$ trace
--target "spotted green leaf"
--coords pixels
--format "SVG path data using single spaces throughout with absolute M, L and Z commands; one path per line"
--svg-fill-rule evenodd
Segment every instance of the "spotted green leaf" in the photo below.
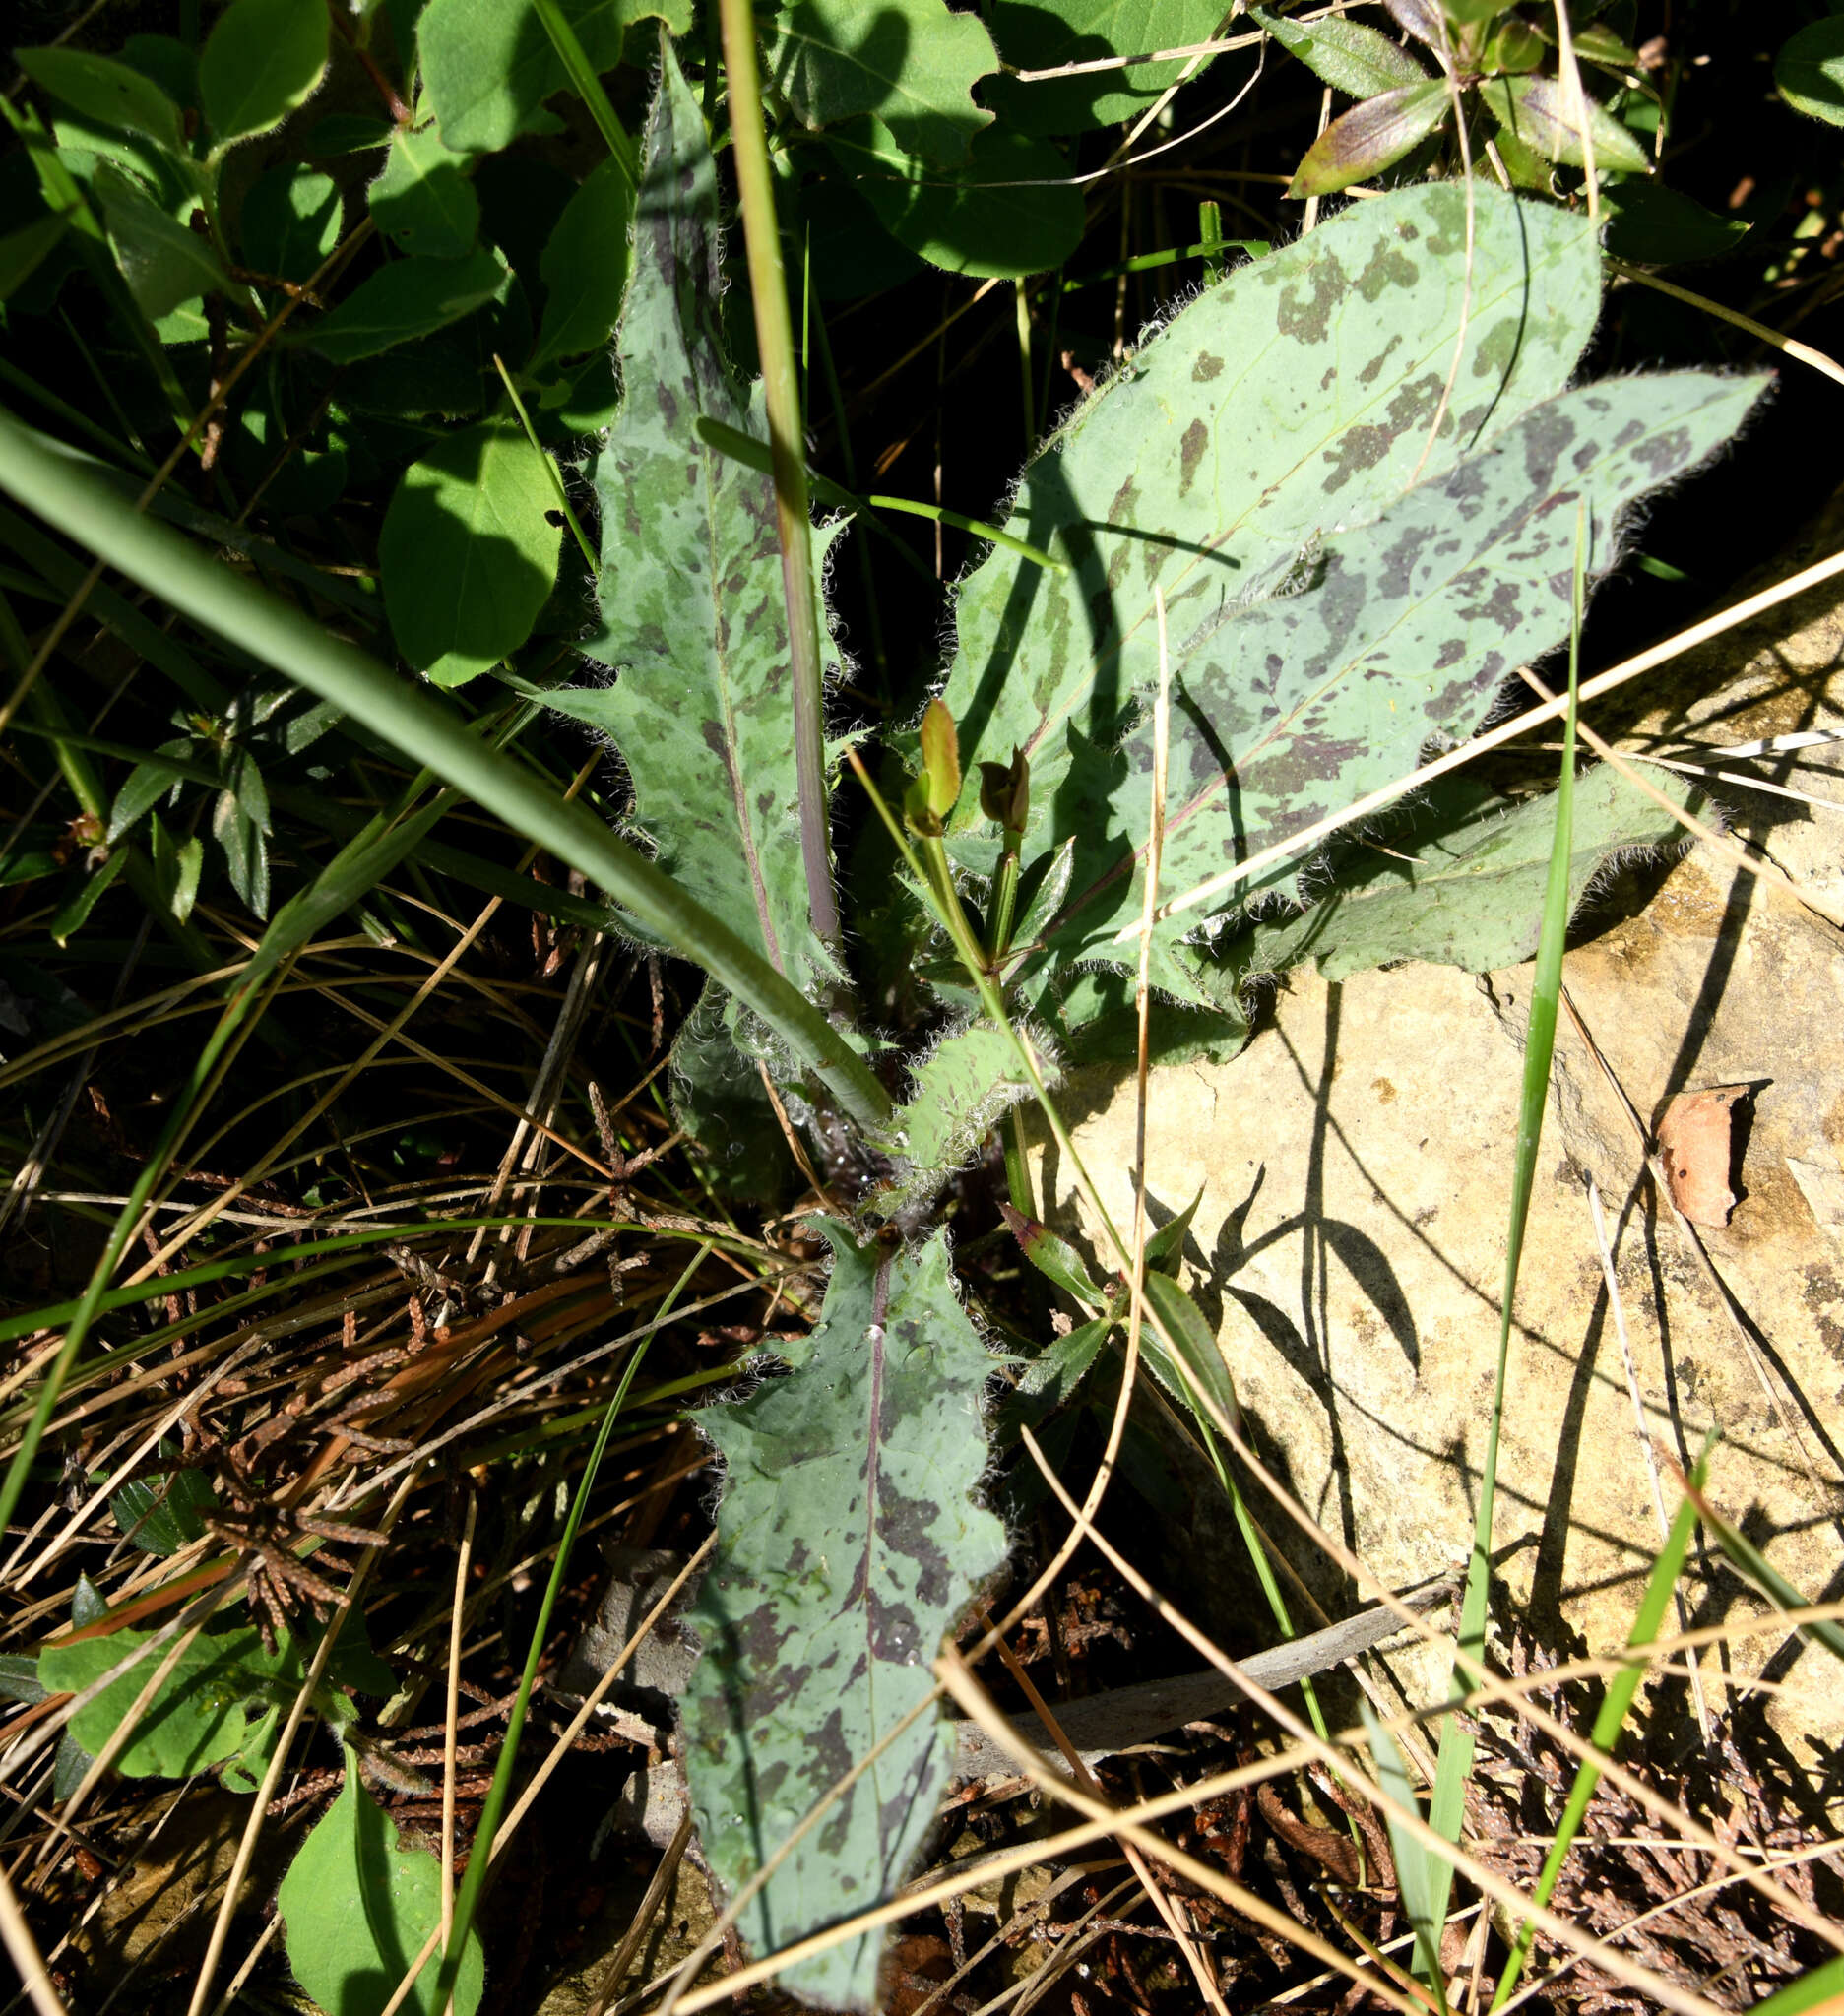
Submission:
M 1590 507 L 1593 573 L 1611 564 L 1622 514 L 1645 493 L 1686 474 L 1736 431 L 1768 380 L 1683 372 L 1589 385 L 1533 407 L 1480 454 L 1404 493 L 1371 520 L 1319 541 L 1301 592 L 1240 608 L 1224 593 L 1216 608 L 1188 612 L 1174 651 L 1169 799 L 1162 888 L 1180 891 L 1415 768 L 1430 737 L 1463 740 L 1477 730 L 1506 677 L 1567 637 L 1576 500 Z M 1113 934 L 1140 914 L 1138 860 L 1149 815 L 1153 729 L 1142 722 L 1115 747 L 1083 746 L 1058 798 L 1058 817 L 1077 838 L 1077 863 L 1062 917 L 1048 934 L 1056 963 L 1134 959 L 1135 947 L 1112 945 Z M 1181 999 L 1208 1001 L 1179 935 L 1196 921 L 1188 912 L 1162 925 L 1155 941 L 1160 983 Z
M 692 1616 L 704 1649 L 683 1706 L 687 1776 L 705 1852 L 727 1893 L 750 1878 L 836 1782 L 930 1695 L 930 1662 L 980 1586 L 1003 1560 L 1002 1526 L 973 1501 L 986 1458 L 982 1392 L 993 1364 L 957 1301 L 942 1234 L 918 1247 L 858 1243 L 842 1224 L 825 1225 L 835 1257 L 820 1321 L 797 1364 L 733 1407 L 706 1409 L 696 1418 L 727 1462 L 716 1553 Z M 798 1843 L 744 1908 L 738 1925 L 756 1951 L 769 1953 L 821 1924 L 891 1898 L 932 1830 L 953 1756 L 941 1720 L 926 1713 L 891 1743 Z M 830 2007 L 872 2007 L 882 1935 L 857 1936 L 783 1972 L 786 1988 Z
M 653 842 L 661 867 L 798 986 L 809 987 L 829 969 L 812 925 L 801 854 L 792 731 L 788 633 L 773 479 L 703 442 L 693 429 L 700 415 L 762 438 L 759 403 L 730 374 L 720 344 L 719 184 L 697 100 L 669 51 L 647 130 L 633 276 L 618 338 L 624 403 L 592 469 L 601 506 L 601 630 L 584 648 L 617 669 L 612 686 L 553 691 L 550 703 L 605 733 L 620 751 L 633 782 L 636 820 Z
M 562 124 L 542 103 L 567 86 L 569 75 L 531 0 L 430 0 L 418 19 L 417 39 L 424 85 L 439 119 L 447 145 L 463 152 L 494 152 L 523 132 L 550 133 Z M 617 64 L 628 28 L 642 19 L 661 17 L 674 35 L 684 33 L 693 22 L 691 0 L 560 0 L 561 10 L 598 74 Z
M 1004 529 L 1070 561 L 1071 572 L 1057 576 L 997 548 L 965 580 L 957 600 L 958 647 L 945 688 L 969 776 L 1023 747 L 1032 765 L 1033 804 L 1026 864 L 1049 843 L 1059 791 L 1078 744 L 1110 746 L 1159 677 L 1153 584 L 1163 585 L 1173 638 L 1181 645 L 1204 622 L 1287 585 L 1304 546 L 1333 526 L 1368 520 L 1417 473 L 1435 480 L 1526 407 L 1565 387 L 1598 313 L 1599 259 L 1587 220 L 1479 188 L 1470 272 L 1462 190 L 1434 184 L 1359 204 L 1291 246 L 1241 268 L 1186 309 L 1065 426 L 1026 472 Z M 998 839 L 968 789 L 950 824 L 950 849 L 967 867 L 988 871 Z
M 1321 899 L 1291 920 L 1258 925 L 1236 955 L 1242 972 L 1279 972 L 1310 960 L 1326 979 L 1339 980 L 1391 960 L 1413 959 L 1485 973 L 1509 967 L 1534 956 L 1555 823 L 1555 802 L 1549 794 L 1511 804 L 1471 778 L 1455 777 L 1431 788 L 1402 827 L 1390 831 L 1387 852 L 1365 846 L 1339 864 L 1334 882 Z M 1569 891 L 1572 912 L 1610 856 L 1623 850 L 1667 847 L 1684 832 L 1675 819 L 1609 765 L 1582 776 L 1575 790 Z M 1661 776 L 1658 787 L 1675 802 L 1692 808 L 1701 801 L 1677 780 Z
M 795 0 L 767 48 L 767 69 L 795 111 L 811 130 L 863 114 L 876 114 L 905 153 L 947 166 L 965 159 L 971 136 L 991 123 L 992 114 L 973 102 L 973 84 L 998 68 L 991 37 L 974 14 L 951 11 L 944 0 L 883 0 L 874 8 L 855 0 Z

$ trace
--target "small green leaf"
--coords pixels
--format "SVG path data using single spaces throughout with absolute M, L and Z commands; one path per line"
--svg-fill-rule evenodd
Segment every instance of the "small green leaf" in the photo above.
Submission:
M 238 238 L 244 263 L 255 275 L 301 283 L 309 280 L 333 249 L 339 234 L 342 207 L 339 188 L 330 176 L 297 164 L 286 164 L 263 173 L 245 195 L 238 222 Z
M 63 947 L 81 929 L 103 895 L 126 868 L 130 855 L 129 848 L 121 848 L 111 852 L 95 868 L 82 868 L 77 871 L 81 877 L 73 893 L 61 906 L 48 924 L 47 930 L 54 942 Z
M 1106 1289 L 1096 1283 L 1076 1249 L 1044 1224 L 1021 1213 L 1001 1199 L 999 1210 L 1026 1259 L 1056 1286 L 1081 1304 L 1099 1310 L 1109 1309 L 1114 1299 Z
M 66 46 L 17 50 L 14 59 L 35 84 L 92 120 L 141 133 L 166 149 L 178 150 L 182 141 L 180 108 L 155 81 L 126 64 Z
M 324 8 L 311 0 L 233 0 L 214 25 L 200 58 L 200 88 L 207 127 L 218 150 L 271 128 L 308 98 L 319 84 L 327 65 L 329 26 Z
M 1774 65 L 1774 82 L 1782 96 L 1794 109 L 1810 117 L 1835 125 L 1844 125 L 1844 17 L 1833 13 L 1802 28 L 1781 46 Z
M 252 1706 L 259 1720 L 285 1689 L 290 1699 L 302 1676 L 298 1654 L 287 1640 L 267 1653 L 255 1628 L 247 1626 L 217 1634 L 202 1633 L 186 1650 L 139 1721 L 132 1737 L 116 1759 L 116 1768 L 128 1776 L 186 1777 L 240 1753 L 246 1745 Z M 39 1679 L 49 1692 L 81 1692 L 157 1634 L 126 1629 L 45 1649 L 39 1660 Z M 77 1713 L 70 1726 L 75 1740 L 94 1756 L 108 1742 L 165 1654 L 163 1650 L 151 1653 Z
M 412 259 L 396 260 L 368 277 L 311 331 L 308 342 L 332 362 L 343 364 L 366 358 L 431 333 L 477 310 L 496 296 L 505 281 L 505 271 L 493 253 L 482 249 L 462 260 Z
M 209 238 L 199 234 L 160 208 L 132 178 L 110 162 L 98 163 L 91 185 L 100 205 L 115 258 L 138 304 L 151 319 L 164 316 L 183 302 L 226 285 L 226 279 Z
M 505 147 L 521 132 L 554 133 L 561 122 L 543 110 L 543 101 L 568 84 L 567 70 L 530 0 L 429 0 L 418 21 L 417 39 L 424 84 L 449 147 L 466 152 L 493 152 Z M 627 30 L 642 19 L 661 18 L 674 36 L 688 32 L 693 18 L 692 0 L 560 0 L 561 10 L 598 75 L 618 63 Z
M 20 228 L 0 237 L 0 301 L 5 301 L 28 281 L 63 237 L 70 224 L 73 212 L 51 212 L 41 215 Z
M 1021 277 L 1062 265 L 1080 242 L 1086 220 L 1082 191 L 1072 183 L 1069 164 L 1053 146 L 1002 125 L 991 126 L 973 140 L 968 166 L 952 175 L 911 159 L 880 120 L 868 115 L 831 132 L 827 141 L 843 166 L 854 176 L 882 226 L 903 245 L 943 270 L 979 277 Z
M 283 1881 L 277 1899 L 289 1965 L 301 1988 L 333 2016 L 379 2016 L 429 1934 L 441 1924 L 441 1873 L 436 1857 L 408 1845 L 393 1821 L 363 1791 L 354 1754 L 348 1750 L 346 1778 L 339 1797 L 307 1837 Z M 470 1930 L 453 1990 L 455 2016 L 473 2016 L 483 1994 L 484 1961 L 477 1934 Z M 436 1967 L 425 1968 L 402 2006 L 413 2016 L 435 2016 Z
M 767 71 L 802 122 L 814 131 L 865 113 L 877 115 L 904 152 L 943 166 L 965 161 L 971 136 L 992 123 L 992 114 L 972 100 L 973 84 L 998 68 L 998 57 L 986 30 L 973 13 L 951 11 L 944 0 L 882 0 L 873 8 L 858 0 L 795 0 L 767 50 Z
M 1151 1271 L 1144 1276 L 1144 1295 L 1149 1315 L 1158 1318 L 1158 1329 L 1151 1320 L 1143 1325 L 1140 1345 L 1153 1370 L 1175 1395 L 1195 1407 L 1189 1387 L 1208 1396 L 1232 1423 L 1240 1421 L 1240 1410 L 1232 1380 L 1215 1333 L 1184 1290 L 1169 1274 Z
M 38 1677 L 38 1660 L 31 1655 L 9 1654 L 0 1656 L 0 1697 L 31 1706 L 46 1698 L 46 1690 Z
M 190 775 L 190 765 L 178 760 L 169 760 L 157 753 L 134 766 L 118 790 L 111 808 L 105 837 L 111 843 L 121 838 L 173 788 Z
M 556 577 L 560 532 L 545 515 L 555 509 L 555 494 L 545 461 L 516 425 L 494 419 L 449 435 L 406 472 L 386 513 L 379 547 L 384 597 L 394 635 L 405 659 L 439 684 L 458 685 L 491 666 L 525 642 Z
M 203 841 L 195 834 L 175 845 L 162 822 L 156 814 L 151 825 L 151 850 L 157 883 L 175 920 L 182 924 L 187 921 L 195 905 L 202 874 L 204 854 Z
M 1583 164 L 1582 139 L 1574 102 L 1559 81 L 1539 75 L 1483 80 L 1478 94 L 1500 125 L 1547 159 L 1578 166 Z M 1644 174 L 1650 169 L 1650 158 L 1638 141 L 1594 98 L 1584 95 L 1588 128 L 1594 149 L 1597 171 Z
M 1201 1184 L 1197 1194 L 1183 1212 L 1170 1221 L 1147 1238 L 1145 1245 L 1146 1265 L 1176 1278 L 1181 1261 L 1183 1243 L 1205 1190 Z
M 1428 72 L 1396 42 L 1365 24 L 1328 15 L 1305 27 L 1258 7 L 1250 10 L 1253 19 L 1324 83 L 1356 98 L 1366 99 L 1395 89 L 1427 83 Z
M 417 129 L 401 129 L 395 134 L 385 168 L 368 190 L 368 208 L 379 228 L 406 254 L 445 259 L 463 257 L 473 248 L 479 221 L 479 204 L 466 171 L 467 158 L 445 147 L 437 124 L 430 122 Z
M 1408 154 L 1441 122 L 1450 106 L 1449 88 L 1442 80 L 1428 80 L 1395 88 L 1362 101 L 1328 125 L 1304 158 L 1286 194 L 1295 199 L 1333 193 L 1387 168 Z
M 545 245 L 539 268 L 546 289 L 542 320 L 530 368 L 534 373 L 562 358 L 577 356 L 605 345 L 616 324 L 627 285 L 637 191 L 622 165 L 611 158 L 599 163 L 573 194 Z
M 1711 259 L 1729 251 L 1748 235 L 1749 225 L 1742 218 L 1720 216 L 1686 196 L 1649 177 L 1611 177 L 1601 195 L 1609 219 L 1605 242 L 1609 253 L 1636 265 L 1666 265 Z
M 172 1555 L 205 1533 L 202 1512 L 216 1508 L 217 1498 L 207 1478 L 197 1470 L 175 1470 L 161 1477 L 132 1479 L 110 1496 L 110 1512 L 124 1538 L 146 1552 L 164 1557 Z

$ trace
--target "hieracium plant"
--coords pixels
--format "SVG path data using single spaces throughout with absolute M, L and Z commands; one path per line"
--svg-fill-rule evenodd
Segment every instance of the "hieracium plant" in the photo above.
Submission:
M 1286 843 L 1477 732 L 1514 673 L 1567 637 L 1578 538 L 1592 578 L 1614 564 L 1625 514 L 1731 439 L 1763 380 L 1687 371 L 1574 383 L 1600 306 L 1601 225 L 1579 194 L 1582 148 L 1543 32 L 1499 7 L 1392 3 L 1422 54 L 1351 23 L 1254 18 L 1358 106 L 1332 121 L 1301 170 L 1300 193 L 1323 195 L 1441 141 L 1489 138 L 1508 177 L 1408 174 L 1190 296 L 1043 441 L 952 601 L 954 645 L 925 713 L 873 747 L 821 685 L 844 662 L 825 585 L 854 514 L 810 517 L 781 275 L 753 155 L 762 116 L 737 68 L 757 61 L 749 10 L 726 5 L 730 134 L 745 203 L 762 384 L 738 374 L 723 293 L 728 194 L 713 144 L 714 91 L 689 85 L 674 43 L 690 6 L 604 10 L 431 0 L 421 19 L 419 84 L 367 199 L 393 256 L 329 310 L 302 309 L 301 350 L 387 400 L 392 349 L 408 343 L 452 429 L 410 466 L 382 529 L 383 587 L 399 656 L 436 687 L 492 675 L 604 736 L 632 783 L 623 832 L 554 799 L 461 725 L 451 706 L 295 619 L 132 509 L 101 475 L 10 419 L 0 423 L 0 481 L 121 567 L 534 837 L 604 891 L 603 927 L 703 965 L 710 977 L 673 1049 L 676 1113 L 731 1189 L 764 1183 L 785 1113 L 826 1175 L 831 1271 L 817 1323 L 741 1398 L 694 1417 L 724 1460 L 716 1550 L 693 1612 L 703 1650 L 683 1711 L 683 1757 L 703 1852 L 761 1953 L 893 1896 L 927 1837 L 952 1762 L 930 1662 L 1006 1559 L 1002 1523 L 981 1500 L 998 1355 L 963 1307 L 937 1200 L 1001 1128 L 1021 1247 L 1092 1316 L 1026 1374 L 1020 1398 L 1066 1397 L 1128 1320 L 1118 1252 L 1105 1282 L 1039 1221 L 1010 1119 L 1074 1064 L 1128 1057 L 1145 960 L 1155 1054 L 1233 1053 L 1245 1039 L 1247 981 L 1309 960 L 1334 976 L 1406 956 L 1489 970 L 1532 951 L 1553 835 L 1547 804 L 1453 781 L 1423 794 L 1406 850 L 1286 853 Z M 28 71 L 71 109 L 55 133 L 23 119 L 42 180 L 154 345 L 210 325 L 255 268 L 304 288 L 333 244 L 326 192 L 307 170 L 245 200 L 240 247 L 217 206 L 223 149 L 287 112 L 318 79 L 325 37 L 260 98 L 208 44 L 193 134 L 159 83 L 38 53 Z M 901 243 L 984 271 L 969 209 L 1042 173 L 1057 115 L 1007 77 L 997 123 L 971 92 L 997 64 L 986 27 L 931 0 L 902 0 L 917 32 L 915 90 L 875 90 L 839 6 L 810 0 L 761 22 L 775 101 L 815 135 Z M 535 324 L 502 258 L 479 242 L 470 166 L 534 123 L 566 81 L 587 90 L 608 148 L 531 265 L 549 284 Z M 200 785 L 218 794 L 232 872 L 256 886 L 263 717 L 244 712 L 200 754 L 162 748 L 116 812 L 121 836 Z M 1234 1369 L 1175 1279 L 1170 1239 L 1150 1252 L 1144 1348 L 1154 1374 L 1206 1424 L 1234 1417 Z M 1670 816 L 1602 770 L 1578 790 L 1568 879 L 1578 895 L 1611 850 L 1670 837 Z M 593 84 L 631 17 L 666 15 L 651 108 L 635 145 Z M 871 2006 L 880 1941 L 867 1933 L 788 1969 L 789 1988 L 832 2007 Z M 572 678 L 537 685 L 505 666 L 558 590 L 560 552 L 576 598 Z M 468 378 L 444 335 L 470 315 L 495 316 L 506 379 Z M 1603 167 L 1640 174 L 1644 154 L 1596 107 L 1588 136 Z M 1056 262 L 1069 190 L 1021 214 Z M 571 481 L 525 431 L 526 408 L 564 452 Z M 1090 121 L 1131 111 L 1085 83 Z M 1163 833 L 1154 902 L 1145 887 L 1156 813 Z M 161 871 L 196 892 L 197 860 Z

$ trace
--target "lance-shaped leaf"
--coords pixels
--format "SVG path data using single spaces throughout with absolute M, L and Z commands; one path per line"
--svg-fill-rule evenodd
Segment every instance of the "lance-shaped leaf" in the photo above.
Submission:
M 1463 740 L 1475 732 L 1507 674 L 1561 643 L 1568 631 L 1577 500 L 1588 503 L 1595 573 L 1612 562 L 1621 513 L 1647 491 L 1685 474 L 1734 433 L 1768 380 L 1685 372 L 1608 381 L 1548 400 L 1448 474 L 1408 491 L 1374 521 L 1324 540 L 1306 590 L 1239 610 L 1229 602 L 1175 645 L 1168 812 L 1162 890 L 1180 891 L 1415 768 L 1430 737 Z M 1117 750 L 1084 749 L 1057 806 L 1078 844 L 1071 892 L 1049 941 L 1060 962 L 1135 958 L 1133 945 L 1113 945 L 1114 934 L 1141 913 L 1137 857 L 1147 832 L 1153 750 L 1151 724 L 1141 724 Z M 1155 938 L 1163 984 L 1181 997 L 1207 1002 L 1210 989 L 1187 990 L 1181 933 L 1195 918 L 1180 913 Z
M 825 1225 L 836 1257 L 819 1323 L 799 1363 L 735 1406 L 705 1410 L 696 1418 L 728 1463 L 716 1555 L 692 1615 L 705 1648 L 683 1706 L 687 1776 L 706 1855 L 727 1892 L 753 1876 L 819 1800 L 931 1693 L 930 1663 L 942 1638 L 1004 1555 L 1001 1524 L 973 1500 L 987 1456 L 981 1396 L 992 1363 L 956 1299 L 941 1234 L 919 1247 L 857 1243 L 843 1224 Z M 893 1896 L 929 1832 L 953 1757 L 941 1721 L 926 1714 L 892 1741 L 807 1832 L 744 1908 L 739 1928 L 760 1954 Z M 785 1971 L 784 1986 L 832 2007 L 871 2007 L 882 1936 L 863 1933 Z
M 1548 793 L 1512 805 L 1474 780 L 1461 775 L 1431 787 L 1407 827 L 1390 833 L 1388 852 L 1367 847 L 1339 864 L 1333 888 L 1294 919 L 1258 925 L 1233 953 L 1240 973 L 1279 972 L 1310 960 L 1324 978 L 1338 980 L 1392 960 L 1413 959 L 1482 973 L 1515 965 L 1535 955 L 1555 821 L 1555 799 Z M 1665 848 L 1683 837 L 1684 828 L 1613 767 L 1604 765 L 1578 780 L 1574 799 L 1570 884 L 1571 912 L 1610 857 L 1627 850 Z M 1659 788 L 1673 801 L 1706 817 L 1706 806 L 1694 789 L 1672 778 L 1660 778 Z
M 1367 98 L 1330 123 L 1304 158 L 1286 194 L 1295 199 L 1334 193 L 1393 165 L 1423 141 L 1447 114 L 1450 91 L 1444 81 L 1424 79 L 1416 83 L 1393 88 Z
M 1308 27 L 1258 7 L 1249 9 L 1253 19 L 1318 78 L 1355 98 L 1369 98 L 1387 91 L 1428 81 L 1428 72 L 1416 59 L 1374 28 L 1334 15 L 1317 19 Z
M 1398 192 L 1356 207 L 1282 251 L 1244 267 L 1176 317 L 1027 470 L 1005 529 L 1072 563 L 1058 576 L 997 548 L 967 578 L 957 600 L 958 649 L 946 688 L 968 776 L 1023 747 L 1033 769 L 1033 849 L 1069 830 L 1057 807 L 1076 736 L 1106 745 L 1120 735 L 1136 693 L 1152 692 L 1159 674 L 1153 585 L 1162 585 L 1175 640 L 1223 610 L 1282 587 L 1303 545 L 1318 532 L 1369 519 L 1417 473 L 1436 479 L 1529 406 L 1565 386 L 1598 311 L 1599 263 L 1593 228 L 1582 219 L 1478 187 L 1472 260 L 1466 260 L 1465 193 L 1448 184 Z M 968 788 L 950 824 L 950 849 L 965 865 L 988 872 L 998 840 Z
M 721 275 L 717 177 L 697 101 L 669 50 L 648 127 L 629 294 L 618 337 L 625 400 L 593 471 L 601 505 L 603 632 L 586 647 L 618 669 L 612 686 L 556 691 L 551 703 L 610 736 L 628 766 L 639 822 L 653 841 L 661 868 L 796 984 L 806 988 L 828 969 L 811 923 L 800 843 L 788 633 L 773 478 L 707 445 L 693 429 L 700 414 L 760 438 L 765 431 L 756 405 L 728 372 L 718 336 Z
M 1504 129 L 1551 160 L 1581 166 L 1584 160 L 1580 121 L 1585 117 L 1598 170 L 1644 174 L 1651 164 L 1645 150 L 1636 138 L 1596 100 L 1583 94 L 1580 112 L 1570 93 L 1557 80 L 1535 75 L 1483 80 L 1479 94 Z

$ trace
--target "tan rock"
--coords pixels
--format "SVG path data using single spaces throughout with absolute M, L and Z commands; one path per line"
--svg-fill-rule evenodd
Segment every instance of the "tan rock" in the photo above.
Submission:
M 1746 1350 L 1706 1275 L 1641 1182 L 1638 1141 L 1601 1071 L 1564 1020 L 1516 1301 L 1494 1557 L 1514 1611 L 1558 1651 L 1622 1643 L 1659 1542 L 1651 1485 L 1605 1293 L 1585 1187 L 1590 1173 L 1602 1191 L 1648 1431 L 1670 1451 L 1694 1453 L 1710 1423 L 1722 1427 L 1711 1495 L 1813 1602 L 1844 1590 L 1839 1443 L 1844 1437 L 1844 1261 L 1836 1216 L 1844 1120 L 1844 940 L 1826 924 L 1751 889 L 1726 865 L 1693 853 L 1642 911 L 1569 955 L 1564 978 L 1586 1024 L 1648 1125 L 1673 1092 L 1748 1081 L 1755 1090 L 1730 1226 L 1700 1234 L 1755 1345 Z M 1169 1215 L 1206 1187 L 1188 1246 L 1194 1292 L 1214 1321 L 1256 1434 L 1311 1514 L 1396 1587 L 1462 1564 L 1469 1543 L 1493 1392 L 1529 968 L 1477 979 L 1454 969 L 1410 965 L 1331 984 L 1304 971 L 1290 977 L 1245 1054 L 1227 1065 L 1173 1065 L 1152 1074 L 1147 1154 L 1150 1191 Z M 1735 1646 L 1731 1670 L 1779 1680 L 1771 1717 L 1805 1761 L 1814 1740 L 1844 1737 L 1844 1685 L 1831 1656 L 1767 1633 Z M 1085 1072 L 1067 1089 L 1077 1147 L 1117 1224 L 1129 1221 L 1134 1156 L 1134 1086 Z M 1713 1553 L 1692 1563 L 1687 1592 L 1696 1622 L 1750 1615 L 1761 1607 Z M 1349 1609 L 1357 1598 L 1277 1516 L 1277 1535 L 1329 1606 Z M 1051 1215 L 1092 1234 L 1067 1170 L 1037 1150 Z M 1445 1683 L 1438 1661 L 1401 1668 L 1431 1700 Z M 1704 1663 L 1716 1705 L 1724 1699 L 1714 1659 Z

